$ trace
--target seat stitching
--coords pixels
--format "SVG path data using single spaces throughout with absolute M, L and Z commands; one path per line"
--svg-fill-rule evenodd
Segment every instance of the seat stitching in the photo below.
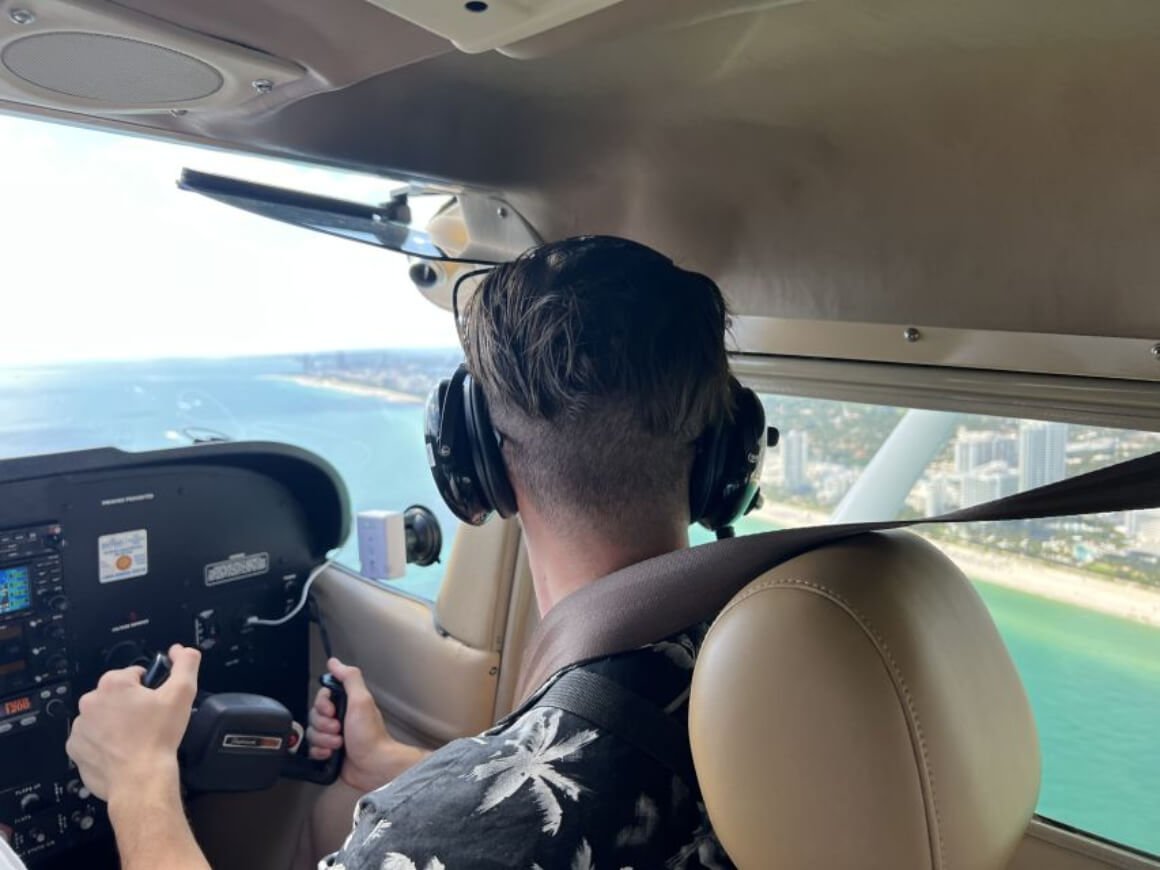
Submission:
M 830 588 L 809 580 L 787 578 L 761 580 L 750 584 L 725 607 L 714 621 L 714 625 L 735 607 L 754 595 L 775 587 L 805 587 L 837 603 L 857 620 L 860 628 L 871 637 L 885 662 L 904 700 L 912 733 L 912 739 L 916 739 L 921 756 L 925 785 L 929 791 L 935 820 L 935 831 L 937 846 L 937 861 L 936 870 L 948 870 L 942 835 L 942 827 L 933 772 L 931 768 L 924 732 L 909 688 L 887 643 L 864 614 L 839 593 Z

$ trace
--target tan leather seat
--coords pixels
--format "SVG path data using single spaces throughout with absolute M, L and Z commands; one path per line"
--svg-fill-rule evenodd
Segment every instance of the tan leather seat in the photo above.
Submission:
M 691 745 L 709 816 L 724 848 L 740 868 L 930 868 L 934 870 L 995 870 L 1006 867 L 1034 811 L 1041 769 L 1036 732 L 1025 692 L 988 612 L 967 578 L 939 550 L 909 532 L 864 535 L 794 558 L 752 582 L 727 605 L 710 630 L 695 668 L 690 705 Z

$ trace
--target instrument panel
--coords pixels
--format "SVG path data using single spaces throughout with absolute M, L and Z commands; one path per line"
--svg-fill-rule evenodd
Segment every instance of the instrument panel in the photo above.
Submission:
M 278 627 L 248 625 L 248 617 L 279 618 L 296 606 L 308 575 L 349 533 L 349 506 L 345 487 L 329 464 L 304 450 L 276 444 L 208 444 L 140 454 L 100 450 L 0 462 L 0 822 L 14 828 L 14 847 L 30 867 L 76 866 L 77 849 L 85 848 L 85 866 L 98 866 L 101 853 L 115 866 L 104 805 L 87 791 L 63 750 L 78 700 L 108 669 L 144 663 L 176 641 L 202 650 L 200 688 L 212 692 L 247 692 L 274 697 L 302 722 L 309 699 L 307 612 Z

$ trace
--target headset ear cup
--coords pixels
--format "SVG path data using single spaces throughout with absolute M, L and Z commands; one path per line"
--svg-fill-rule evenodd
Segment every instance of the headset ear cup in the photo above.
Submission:
M 715 429 L 710 437 L 713 449 L 703 448 L 706 463 L 700 470 L 694 462 L 694 473 L 707 475 L 698 482 L 706 488 L 708 494 L 700 512 L 692 515 L 694 520 L 713 531 L 731 525 L 749 509 L 758 490 L 765 445 L 765 418 L 764 409 L 756 393 L 731 378 L 733 397 L 733 419 L 727 426 Z
M 465 414 L 476 479 L 482 496 L 501 517 L 510 518 L 517 513 L 516 499 L 505 466 L 500 445 L 481 386 L 468 373 L 463 384 Z
M 467 371 L 461 366 L 451 378 L 442 380 L 428 397 L 424 422 L 427 457 L 436 488 L 444 501 L 457 518 L 469 524 L 480 525 L 487 519 L 492 509 L 491 505 L 486 503 L 475 477 L 470 451 L 463 401 L 462 383 Z
M 702 522 L 712 503 L 715 486 L 720 477 L 721 455 L 721 428 L 715 425 L 697 441 L 690 479 L 690 523 Z

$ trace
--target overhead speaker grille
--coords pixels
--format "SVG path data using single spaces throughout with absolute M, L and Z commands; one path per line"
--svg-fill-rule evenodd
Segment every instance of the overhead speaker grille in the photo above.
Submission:
M 152 43 L 97 33 L 55 31 L 26 36 L 9 43 L 0 54 L 0 62 L 12 74 L 37 87 L 67 96 L 121 105 L 177 104 L 204 99 L 218 92 L 223 86 L 223 78 L 215 68 L 192 56 Z

